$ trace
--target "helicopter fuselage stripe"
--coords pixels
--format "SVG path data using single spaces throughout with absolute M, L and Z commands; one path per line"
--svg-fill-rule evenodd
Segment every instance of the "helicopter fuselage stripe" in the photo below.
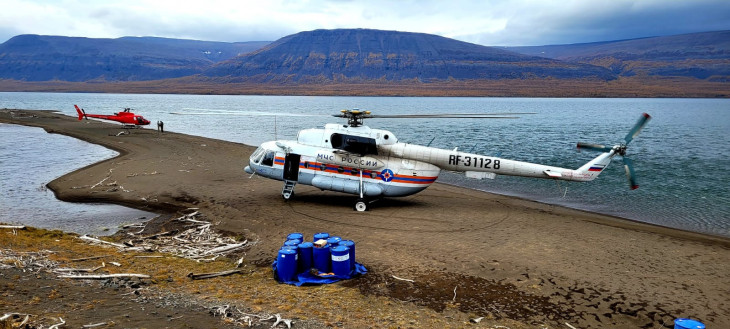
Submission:
M 394 174 L 389 181 L 382 174 L 385 170 L 381 171 L 363 170 L 363 180 L 371 180 L 382 181 L 386 183 L 416 184 L 420 185 L 425 184 L 431 184 L 437 180 L 438 176 L 422 176 L 424 177 L 402 175 Z M 351 167 L 347 167 L 307 161 L 307 162 L 299 162 L 299 169 L 308 170 L 314 173 L 318 171 L 324 173 L 333 174 L 336 176 L 345 176 L 349 179 L 355 178 L 359 178 L 359 169 Z M 284 157 L 276 157 L 274 163 L 274 164 L 283 166 L 285 161 Z M 371 176 L 375 172 L 375 177 Z

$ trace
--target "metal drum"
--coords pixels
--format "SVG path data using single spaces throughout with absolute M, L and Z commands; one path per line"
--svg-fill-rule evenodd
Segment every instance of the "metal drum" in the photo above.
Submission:
M 351 270 L 349 252 L 349 248 L 345 246 L 338 245 L 330 248 L 332 264 L 331 263 L 333 273 L 338 276 L 348 276 Z
M 674 329 L 705 329 L 706 326 L 702 323 L 698 321 L 684 318 L 679 318 L 674 321 Z
M 331 269 L 330 250 L 330 245 L 328 244 L 321 247 L 313 247 L 313 261 L 314 267 L 320 272 L 325 273 L 329 273 Z
M 313 242 L 304 242 L 298 245 L 298 253 L 299 257 L 298 266 L 298 273 L 308 272 L 313 266 Z
M 351 270 L 355 268 L 356 259 L 355 256 L 355 242 L 351 240 L 341 240 L 338 245 L 347 247 L 349 248 L 350 266 Z
M 313 241 L 315 242 L 319 240 L 327 240 L 329 237 L 329 233 L 323 232 L 319 232 L 321 233 L 315 233 L 313 236 Z
M 301 233 L 291 233 L 287 236 L 287 240 L 298 240 L 303 241 L 303 234 Z
M 277 275 L 281 281 L 288 282 L 293 281 L 297 274 L 297 251 L 293 249 L 285 248 L 280 249 L 278 254 L 276 267 Z
M 284 243 L 284 246 L 291 246 L 296 247 L 302 242 L 299 240 L 289 240 Z
M 334 246 L 338 245 L 339 242 L 343 240 L 338 236 L 330 236 L 327 240 L 328 244 L 332 245 L 330 246 Z

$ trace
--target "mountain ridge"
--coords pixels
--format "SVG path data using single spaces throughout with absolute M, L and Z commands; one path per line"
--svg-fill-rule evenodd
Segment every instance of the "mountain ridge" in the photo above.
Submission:
M 580 63 L 596 65 L 610 69 L 613 73 L 623 76 L 645 75 L 650 76 L 683 76 L 701 79 L 727 79 L 730 74 L 730 30 L 675 35 L 589 43 L 558 45 L 515 47 L 504 47 L 506 49 L 529 55 L 546 57 L 573 63 Z
M 0 46 L 0 78 L 30 81 L 49 81 L 54 80 L 80 82 L 85 81 L 139 81 L 181 77 L 196 74 L 216 62 L 233 57 L 241 53 L 251 51 L 259 48 L 269 42 L 230 43 L 150 37 L 125 37 L 114 39 L 96 39 L 92 38 L 31 35 L 26 34 L 13 37 Z
M 0 91 L 102 92 L 224 94 L 443 96 L 593 97 L 730 97 L 730 30 L 663 37 L 653 37 L 582 44 L 522 47 L 490 47 L 463 42 L 430 34 L 366 29 L 308 30 L 274 41 L 230 43 L 148 37 L 125 37 L 113 39 L 28 35 L 16 36 L 0 45 Z
M 282 80 L 295 81 L 322 78 L 330 80 L 345 79 L 373 79 L 400 80 L 417 79 L 421 81 L 442 80 L 495 79 L 541 77 L 570 78 L 594 78 L 609 80 L 616 78 L 609 71 L 593 65 L 564 63 L 560 61 L 522 54 L 493 47 L 482 46 L 430 34 L 366 29 L 338 29 L 305 31 L 284 37 L 260 49 L 214 65 L 203 72 L 203 76 L 241 78 L 262 81 Z

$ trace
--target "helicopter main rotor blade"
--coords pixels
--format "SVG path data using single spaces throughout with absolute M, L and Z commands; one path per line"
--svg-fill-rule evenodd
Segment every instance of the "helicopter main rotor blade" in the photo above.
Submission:
M 515 119 L 520 117 L 514 116 L 485 115 L 475 114 L 463 114 L 441 115 L 431 115 L 425 114 L 427 115 L 372 115 L 367 118 L 375 118 L 373 119 L 382 118 L 409 119 L 414 118 L 422 118 L 426 119 L 435 118 L 465 118 L 488 119 Z
M 605 152 L 609 152 L 613 149 L 612 147 L 608 147 L 604 145 L 599 144 L 595 144 L 579 142 L 578 144 L 577 142 L 577 148 L 580 149 L 585 149 L 593 151 Z
M 537 114 L 535 112 L 503 112 L 499 113 L 452 113 L 430 114 L 386 114 L 382 115 L 364 114 L 363 118 L 518 118 L 513 116 L 516 115 Z M 335 114 L 334 117 L 345 117 L 345 114 Z
M 534 112 L 502 112 L 500 113 L 452 113 L 430 114 L 399 114 L 389 115 L 388 114 L 382 115 L 370 115 L 369 118 L 486 118 L 490 119 L 492 118 L 505 119 L 520 118 L 514 115 L 537 114 Z
M 628 158 L 624 156 L 623 159 L 625 171 L 630 185 L 630 188 L 633 190 L 637 189 L 639 186 L 636 180 L 636 176 L 633 165 L 632 161 Z
M 626 144 L 629 144 L 640 132 L 646 124 L 651 118 L 650 114 L 644 113 L 642 115 L 634 126 L 631 130 L 626 136 L 625 138 Z

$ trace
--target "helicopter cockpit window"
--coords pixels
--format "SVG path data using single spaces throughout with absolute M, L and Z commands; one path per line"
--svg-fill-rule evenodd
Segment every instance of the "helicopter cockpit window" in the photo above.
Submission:
M 261 162 L 261 165 L 272 166 L 273 166 L 274 161 L 275 153 L 274 151 L 267 151 Z
M 373 155 L 377 155 L 377 147 L 375 139 L 371 138 L 358 136 L 339 134 L 335 133 L 330 137 L 332 148 L 339 149 L 358 154 L 363 155 L 369 154 Z
M 251 155 L 250 160 L 254 163 L 259 164 L 265 152 L 266 151 L 262 148 L 260 147 Z

